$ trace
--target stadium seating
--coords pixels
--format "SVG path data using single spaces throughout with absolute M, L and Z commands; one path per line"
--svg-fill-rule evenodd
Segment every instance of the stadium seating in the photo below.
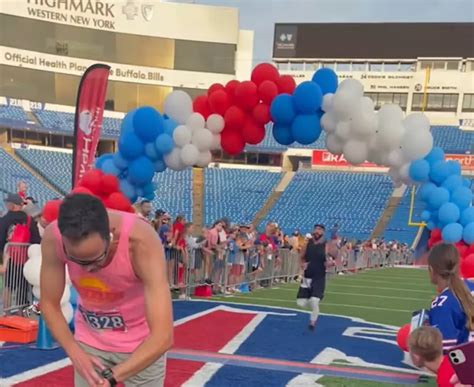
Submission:
M 209 168 L 205 170 L 204 199 L 204 212 L 205 210 L 204 223 L 210 226 L 214 221 L 223 217 L 228 217 L 232 223 L 243 224 L 247 224 L 252 222 L 256 214 L 265 203 L 272 191 L 281 179 L 281 173 L 270 172 L 262 170 L 230 169 Z
M 393 190 L 391 180 L 386 174 L 371 174 L 340 172 L 323 172 L 301 171 L 296 173 L 294 177 L 280 198 L 258 228 L 263 229 L 265 223 L 269 221 L 276 221 L 286 233 L 290 233 L 297 228 L 302 232 L 310 232 L 316 223 L 323 223 L 328 228 L 338 222 L 341 235 L 359 239 L 364 239 L 369 237 L 384 210 Z
M 415 238 L 419 228 L 417 227 L 408 225 L 411 200 L 411 189 L 407 188 L 403 195 L 401 200 L 388 224 L 384 233 L 384 238 L 386 241 L 395 240 L 411 245 Z M 414 209 L 412 219 L 413 222 L 417 223 L 421 222 L 421 212 L 423 211 L 424 205 L 417 192 L 415 195 Z
M 442 148 L 446 153 L 459 154 L 463 154 L 469 151 L 474 143 L 474 132 L 462 130 L 457 127 L 453 126 L 433 126 L 431 129 L 434 139 L 434 145 Z
M 21 148 L 16 150 L 16 154 L 20 157 L 43 177 L 49 181 L 54 186 L 59 189 L 63 193 L 68 193 L 71 189 L 72 161 L 72 154 L 61 152 L 48 150 L 34 149 L 25 149 Z
M 154 183 L 157 185 L 156 196 L 152 204 L 155 210 L 158 209 L 162 209 L 170 214 L 174 217 L 180 214 L 185 216 L 186 221 L 192 221 L 192 210 L 193 206 L 192 195 L 192 170 L 188 168 L 188 169 L 181 171 L 177 171 L 167 170 L 163 172 L 154 174 Z
M 0 105 L 0 119 L 5 119 L 9 120 L 18 121 L 25 124 L 28 120 L 28 119 L 27 115 L 22 107 L 16 106 L 12 106 Z
M 22 180 L 26 182 L 28 189 L 28 195 L 33 197 L 41 204 L 45 203 L 46 201 L 60 196 L 57 192 L 51 190 L 45 186 L 42 182 L 23 167 L 10 155 L 4 149 L 0 148 L 0 189 L 4 194 L 8 192 L 16 192 L 18 181 Z M 1 202 L 3 206 L 3 199 Z

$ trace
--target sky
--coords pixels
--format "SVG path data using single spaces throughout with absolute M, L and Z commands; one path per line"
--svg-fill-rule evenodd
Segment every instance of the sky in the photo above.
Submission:
M 401 22 L 474 22 L 474 0 L 174 0 L 177 2 L 236 7 L 240 10 L 240 28 L 254 30 L 254 62 L 263 62 L 271 59 L 274 27 L 274 23 L 285 22 Z

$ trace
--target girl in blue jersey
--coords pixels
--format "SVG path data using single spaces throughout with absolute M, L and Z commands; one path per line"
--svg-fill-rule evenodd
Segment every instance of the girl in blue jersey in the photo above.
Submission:
M 428 258 L 429 271 L 432 284 L 436 284 L 439 294 L 431 304 L 431 308 L 429 313 L 430 325 L 437 328 L 441 331 L 443 338 L 443 348 L 445 352 L 452 347 L 470 341 L 474 341 L 474 283 L 461 279 L 459 272 L 460 260 L 459 253 L 455 246 L 451 244 L 442 243 L 435 246 L 431 251 Z

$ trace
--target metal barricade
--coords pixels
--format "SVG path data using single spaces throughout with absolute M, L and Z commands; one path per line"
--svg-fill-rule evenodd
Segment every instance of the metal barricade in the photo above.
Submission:
M 33 300 L 32 287 L 25 278 L 23 273 L 23 269 L 28 257 L 28 252 L 29 244 L 19 244 L 7 243 L 3 252 L 3 266 L 1 296 L 2 304 L 0 310 L 0 315 L 5 315 L 14 314 L 20 312 L 25 308 L 32 304 Z

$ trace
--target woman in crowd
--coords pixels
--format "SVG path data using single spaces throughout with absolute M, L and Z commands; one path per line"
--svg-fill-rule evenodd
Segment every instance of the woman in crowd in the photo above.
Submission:
M 437 288 L 439 294 L 432 303 L 429 315 L 430 325 L 437 328 L 441 331 L 443 338 L 443 348 L 445 352 L 452 347 L 470 341 L 474 341 L 474 283 L 461 279 L 459 272 L 460 260 L 459 253 L 455 246 L 451 244 L 442 243 L 435 246 L 431 251 L 428 258 L 429 272 L 431 281 Z

